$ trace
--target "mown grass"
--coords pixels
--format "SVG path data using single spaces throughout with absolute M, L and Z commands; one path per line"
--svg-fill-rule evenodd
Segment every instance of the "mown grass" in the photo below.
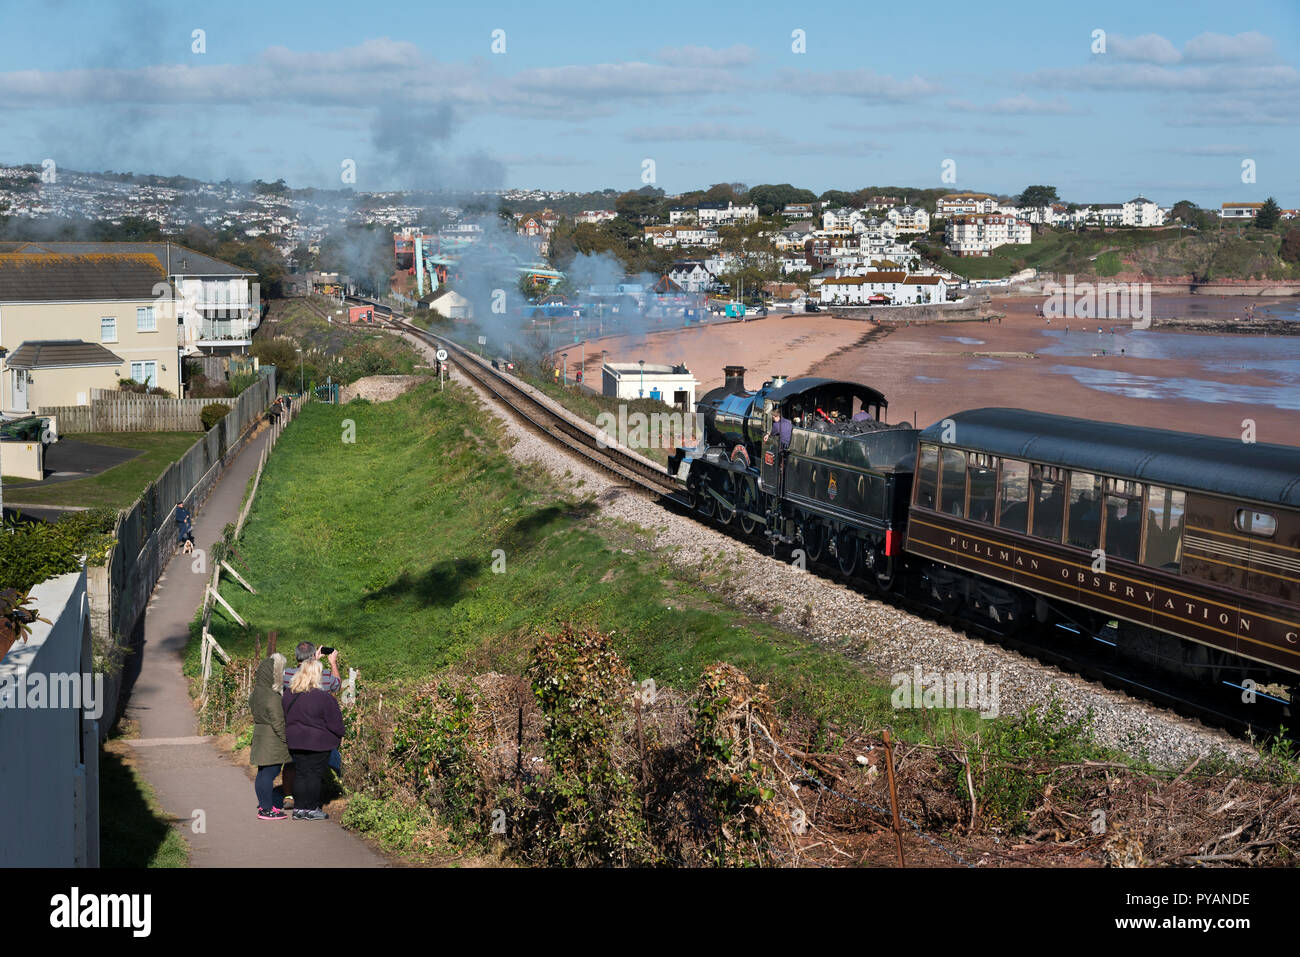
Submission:
M 725 576 L 725 566 L 693 572 L 675 567 L 665 554 L 648 549 L 636 528 L 602 525 L 580 488 L 558 489 L 539 473 L 518 469 L 501 449 L 498 427 L 456 387 L 441 393 L 432 384 L 388 404 L 311 405 L 285 434 L 266 468 L 236 559 L 259 593 L 226 586 L 222 593 L 259 633 L 277 630 L 282 650 L 302 640 L 338 646 L 344 667 L 356 667 L 369 682 L 416 678 L 445 670 L 522 672 L 539 631 L 564 620 L 586 622 L 616 635 L 617 649 L 638 679 L 689 691 L 706 665 L 727 660 L 769 685 L 779 704 L 818 720 L 870 729 L 889 723 L 923 737 L 930 723 L 915 712 L 894 712 L 888 684 L 829 650 L 762 620 L 767 608 L 733 610 L 710 589 Z M 227 651 L 251 654 L 253 638 L 217 612 L 211 629 Z M 344 419 L 355 421 L 356 444 L 342 443 Z M 187 668 L 197 669 L 198 643 L 192 641 Z
M 101 433 L 65 434 L 60 439 L 71 439 L 92 444 L 143 450 L 142 454 L 94 476 L 38 487 L 19 487 L 26 479 L 5 480 L 5 496 L 7 504 L 60 505 L 123 508 L 131 506 L 149 484 L 203 436 L 197 432 L 128 432 L 124 433 Z
M 136 769 L 128 746 L 119 741 L 110 741 L 100 753 L 100 842 L 101 866 L 107 868 L 172 868 L 187 867 L 189 863 L 188 847 L 180 834 L 164 814 L 152 788 Z

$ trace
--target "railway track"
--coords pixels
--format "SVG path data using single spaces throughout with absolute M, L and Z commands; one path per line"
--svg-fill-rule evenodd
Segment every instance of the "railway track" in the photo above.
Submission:
M 670 499 L 681 505 L 689 504 L 665 470 L 634 456 L 626 450 L 605 446 L 596 435 L 548 407 L 531 388 L 496 370 L 488 363 L 449 339 L 427 331 L 390 315 L 389 325 L 432 345 L 445 348 L 467 375 L 497 398 L 519 418 L 595 467 L 619 477 L 637 491 L 657 498 Z
M 1062 638 L 1057 626 L 1038 626 L 1017 634 L 1006 633 L 907 595 L 880 591 L 855 578 L 847 578 L 832 564 L 809 561 L 808 570 L 923 619 L 1013 651 L 1024 656 L 1244 738 L 1283 734 L 1281 702 L 1263 722 L 1258 707 L 1218 700 L 1209 702 L 1203 686 L 1189 686 L 1162 675 L 1149 674 L 1118 665 L 1112 649 L 1083 635 Z M 620 478 L 630 489 L 658 500 L 664 506 L 699 521 L 705 520 L 665 469 L 617 446 L 604 447 L 588 425 L 576 423 L 548 406 L 548 399 L 453 341 L 410 324 L 387 308 L 375 303 L 388 313 L 388 325 L 435 347 L 445 348 L 460 368 L 526 424 L 591 465 Z M 710 527 L 724 532 L 740 543 L 782 557 L 760 533 L 746 535 L 737 525 L 704 521 Z M 1285 735 L 1295 737 L 1294 732 L 1286 728 Z

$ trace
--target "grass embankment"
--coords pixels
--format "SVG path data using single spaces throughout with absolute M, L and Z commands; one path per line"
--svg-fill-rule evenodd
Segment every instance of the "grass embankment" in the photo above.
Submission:
M 101 866 L 105 868 L 175 868 L 188 866 L 188 848 L 183 838 L 163 812 L 151 787 L 136 768 L 131 747 L 115 738 L 106 743 L 100 754 L 100 838 Z
M 199 432 L 109 433 L 66 434 L 60 438 L 93 444 L 142 450 L 142 454 L 94 476 L 37 487 L 20 487 L 25 480 L 4 481 L 7 504 L 58 505 L 127 508 L 141 495 L 145 488 L 203 436 Z

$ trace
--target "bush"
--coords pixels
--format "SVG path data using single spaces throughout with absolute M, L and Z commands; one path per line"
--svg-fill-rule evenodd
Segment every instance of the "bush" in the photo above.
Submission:
M 111 509 L 97 509 L 66 515 L 54 524 L 40 522 L 6 526 L 0 534 L 0 582 L 24 592 L 33 586 L 54 576 L 77 570 L 80 566 L 80 558 L 84 553 L 90 566 L 102 564 L 113 541 L 112 534 L 116 520 L 116 512 Z
M 205 430 L 210 430 L 214 425 L 228 414 L 230 410 L 230 406 L 220 403 L 209 403 L 202 408 L 200 414 L 200 418 Z

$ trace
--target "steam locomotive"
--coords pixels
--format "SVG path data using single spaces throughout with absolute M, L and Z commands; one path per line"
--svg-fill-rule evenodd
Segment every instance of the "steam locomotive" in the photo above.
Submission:
M 1300 449 L 1014 409 L 988 408 L 959 412 L 920 431 L 909 423 L 888 424 L 886 397 L 864 384 L 819 378 L 771 378 L 754 391 L 745 388 L 743 367 L 727 366 L 725 383 L 698 400 L 705 427 L 696 447 L 675 449 L 668 465 L 699 514 L 801 551 L 808 560 L 833 560 L 842 573 L 881 591 L 903 591 L 953 615 L 962 612 L 1003 632 L 1015 632 L 1030 622 L 1049 623 L 1183 678 L 1249 689 L 1300 686 Z M 788 445 L 776 420 L 777 413 L 790 422 Z

